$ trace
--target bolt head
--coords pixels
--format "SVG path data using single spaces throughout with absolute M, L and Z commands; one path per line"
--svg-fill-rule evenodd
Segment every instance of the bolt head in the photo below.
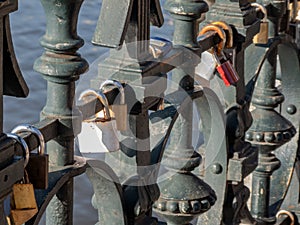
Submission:
M 297 111 L 297 109 L 295 105 L 291 104 L 286 107 L 286 112 L 291 115 L 295 114 Z
M 222 169 L 223 170 L 221 165 L 218 163 L 216 163 L 212 165 L 210 169 L 212 173 L 217 174 L 218 174 L 222 173 Z

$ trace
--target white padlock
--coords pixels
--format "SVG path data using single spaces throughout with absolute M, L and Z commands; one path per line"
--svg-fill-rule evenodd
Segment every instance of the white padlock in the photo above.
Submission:
M 116 151 L 120 149 L 120 146 L 117 134 L 116 124 L 115 120 L 111 120 L 108 102 L 106 97 L 101 90 L 97 91 L 89 89 L 81 93 L 79 100 L 83 99 L 87 96 L 96 96 L 103 105 L 104 109 L 97 113 L 95 117 L 89 118 L 82 122 L 82 129 L 81 133 L 77 136 L 79 147 L 80 153 L 103 153 Z

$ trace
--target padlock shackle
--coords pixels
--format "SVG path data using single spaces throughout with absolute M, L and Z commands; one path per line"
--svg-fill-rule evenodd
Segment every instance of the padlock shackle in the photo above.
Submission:
M 103 92 L 104 92 L 104 88 L 107 86 L 113 86 L 117 87 L 120 93 L 120 104 L 124 105 L 125 103 L 125 95 L 124 88 L 120 82 L 116 80 L 107 80 L 103 82 L 102 82 L 99 89 Z
M 43 135 L 40 131 L 39 129 L 32 125 L 28 124 L 21 124 L 14 128 L 11 132 L 14 133 L 19 134 L 23 132 L 28 132 L 32 133 L 37 136 L 37 137 L 39 141 L 39 146 L 38 151 L 39 155 L 44 155 L 45 153 L 45 143 Z
M 283 215 L 285 215 L 289 217 L 291 221 L 290 225 L 294 225 L 295 223 L 295 216 L 290 211 L 284 210 L 279 210 L 281 211 L 277 212 L 276 217 L 277 220 L 279 218 Z
M 233 31 L 230 25 L 223 21 L 217 21 L 210 23 L 213 25 L 219 26 L 220 27 L 227 32 L 226 35 L 226 40 L 225 44 L 226 48 L 232 48 L 233 46 Z
M 263 20 L 262 18 L 262 22 L 267 22 L 267 15 L 268 17 L 267 12 L 267 10 L 264 5 L 254 2 L 255 3 L 251 3 L 251 6 L 254 7 L 258 8 L 264 15 Z
M 107 99 L 104 93 L 100 90 L 94 91 L 96 90 L 91 89 L 87 89 L 80 94 L 79 99 L 80 100 L 87 96 L 96 96 L 99 101 L 101 102 L 104 107 L 104 119 L 107 120 L 111 120 L 111 117 L 109 108 L 109 104 Z M 97 116 L 94 118 L 92 118 L 85 121 L 93 121 L 97 120 Z
M 221 55 L 222 52 L 225 46 L 226 40 L 226 34 L 224 30 L 220 27 L 215 25 L 210 24 L 202 28 L 202 30 L 200 31 L 198 36 L 202 35 L 208 32 L 213 31 L 217 33 L 221 39 L 220 43 L 217 46 L 217 55 Z
M 26 167 L 29 161 L 29 155 L 30 153 L 29 148 L 26 142 L 23 138 L 19 136 L 14 133 L 10 133 L 6 134 L 6 136 L 15 140 L 22 146 L 24 158 L 24 168 Z

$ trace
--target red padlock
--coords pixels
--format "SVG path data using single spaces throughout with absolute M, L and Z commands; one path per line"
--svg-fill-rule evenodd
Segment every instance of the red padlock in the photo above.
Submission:
M 233 46 L 233 33 L 231 27 L 226 23 L 221 21 L 217 21 L 204 27 L 199 33 L 199 35 L 203 35 L 207 33 L 207 32 L 211 32 L 213 31 L 217 33 L 221 39 L 221 41 L 215 46 L 208 51 L 213 55 L 216 63 L 216 68 L 226 86 L 235 85 L 239 79 L 239 78 L 238 74 L 233 66 L 230 61 L 231 60 L 228 60 L 224 54 L 223 50 L 225 46 L 228 48 L 232 48 Z M 226 35 L 225 29 L 226 30 L 228 34 Z
M 235 85 L 239 79 L 239 78 L 238 74 L 233 66 L 229 60 L 226 60 L 225 56 L 222 53 L 222 57 L 220 61 L 220 59 L 217 55 L 215 51 L 213 53 L 215 61 L 217 65 L 216 68 L 221 77 L 223 81 L 226 86 Z

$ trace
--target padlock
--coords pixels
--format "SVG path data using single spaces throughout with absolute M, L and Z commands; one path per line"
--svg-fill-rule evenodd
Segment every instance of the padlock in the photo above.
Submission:
M 236 84 L 239 79 L 239 77 L 236 71 L 229 60 L 227 60 L 224 54 L 220 54 L 222 55 L 221 57 L 216 54 L 216 52 L 213 53 L 213 54 L 216 64 L 216 68 L 222 79 L 225 85 L 225 86 L 236 85 Z
M 267 16 L 267 12 L 266 8 L 262 5 L 258 3 L 251 3 L 251 6 L 255 7 L 259 10 L 264 14 L 264 17 L 260 23 L 260 29 L 259 33 L 254 36 L 253 41 L 254 44 L 267 44 L 268 42 L 268 25 Z
M 111 152 L 119 150 L 120 148 L 119 140 L 117 136 L 116 121 L 111 119 L 108 102 L 106 96 L 100 90 L 96 91 L 91 89 L 89 89 L 81 93 L 79 100 L 83 99 L 87 96 L 92 96 L 90 95 L 96 96 L 103 105 L 105 109 L 97 113 L 95 117 L 89 118 L 83 121 L 81 133 L 77 137 L 79 148 L 81 153 L 100 153 Z
M 225 48 L 226 40 L 226 34 L 221 26 L 221 25 L 225 27 L 225 28 L 229 30 L 228 34 L 231 35 L 229 25 L 224 24 L 226 23 L 219 22 L 219 25 L 215 25 L 211 24 L 206 26 L 200 31 L 199 35 L 203 35 L 207 32 L 212 31 L 217 32 L 217 33 L 221 39 L 220 43 L 215 47 L 212 48 L 208 51 L 212 54 L 216 64 L 216 68 L 226 86 L 235 85 L 238 80 L 239 80 L 239 77 L 236 71 L 229 60 L 228 60 L 224 54 L 223 49 Z M 230 41 L 227 45 L 232 47 L 231 42 Z
M 39 146 L 37 152 L 38 153 L 30 153 L 29 157 L 29 161 L 27 166 L 26 169 L 28 173 L 29 177 L 29 179 L 33 185 L 35 189 L 47 189 L 48 187 L 48 180 L 49 162 L 49 158 L 48 154 L 45 153 L 45 143 L 44 138 L 40 130 L 33 126 L 29 124 L 22 124 L 13 129 L 12 132 L 13 133 L 19 134 L 23 132 L 31 132 L 37 137 L 39 141 Z
M 28 175 L 26 175 L 26 170 L 23 171 L 25 171 L 24 178 L 24 183 L 20 183 L 16 184 L 13 185 L 12 199 L 11 214 L 10 216 L 12 220 L 14 225 L 19 225 L 23 224 L 28 221 L 34 216 L 35 216 L 38 211 L 37 205 L 34 192 L 34 188 L 33 186 L 29 181 Z
M 117 130 L 122 131 L 126 131 L 127 129 L 128 118 L 127 105 L 125 102 L 125 96 L 124 89 L 121 83 L 115 80 L 106 80 L 100 85 L 100 89 L 103 93 L 106 86 L 113 86 L 118 88 L 120 95 L 120 104 L 113 104 L 112 107 L 113 117 L 115 117 L 117 128 Z
M 14 139 L 21 144 L 24 154 L 24 176 L 22 182 L 13 185 L 12 192 L 11 204 L 10 219 L 7 221 L 12 221 L 14 225 L 19 225 L 23 224 L 31 219 L 38 211 L 37 205 L 34 192 L 34 187 L 29 181 L 28 175 L 25 169 L 29 160 L 29 150 L 28 146 L 24 140 L 24 139 L 19 136 L 15 134 L 8 134 L 6 136 Z
M 277 212 L 276 217 L 277 221 L 280 217 L 285 216 L 287 216 L 290 220 L 290 221 L 289 225 L 294 225 L 296 220 L 297 221 L 299 221 L 295 219 L 295 215 L 291 212 L 287 210 L 281 210 Z

